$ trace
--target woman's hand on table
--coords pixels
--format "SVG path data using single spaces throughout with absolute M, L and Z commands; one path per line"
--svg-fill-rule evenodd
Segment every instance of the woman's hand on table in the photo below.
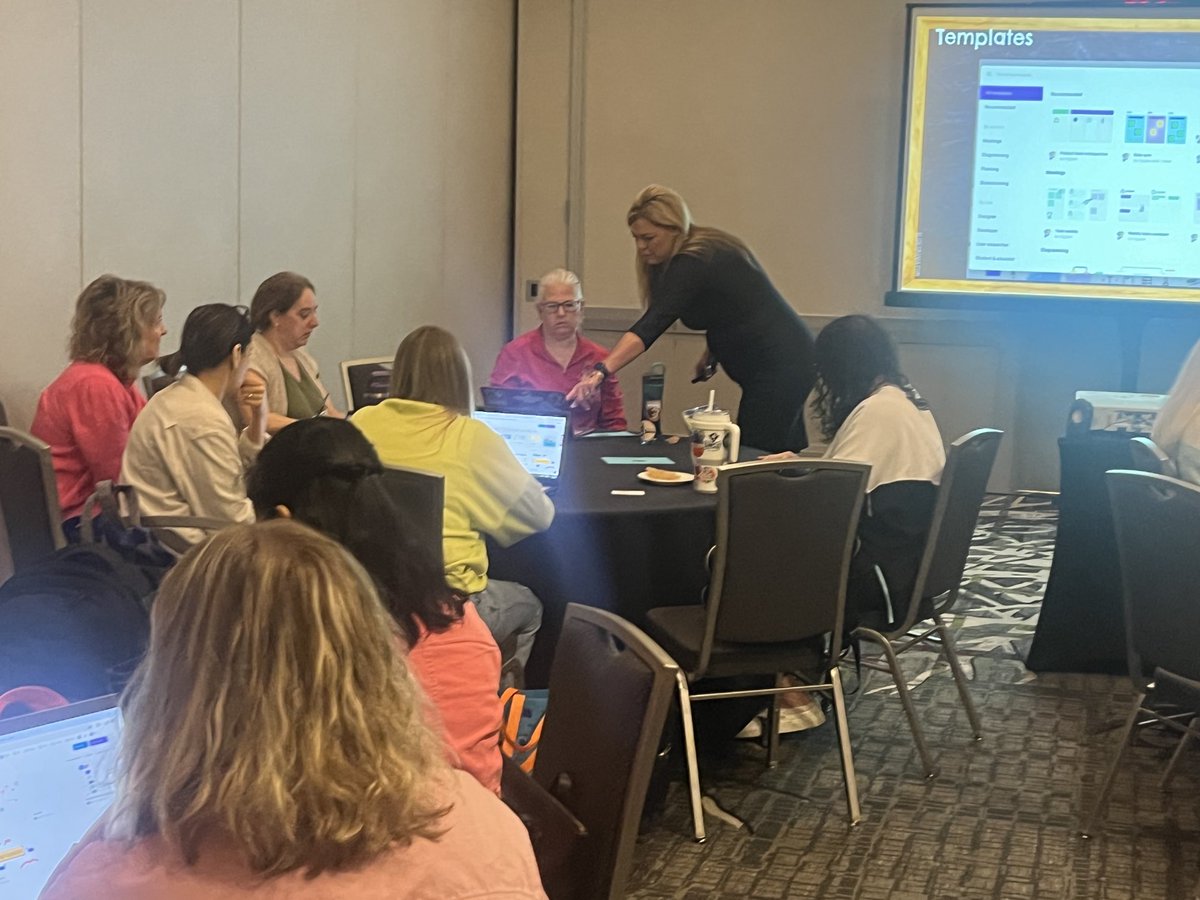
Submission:
M 800 457 L 795 453 L 791 451 L 784 451 L 778 453 L 763 455 L 758 457 L 758 461 L 770 462 L 773 461 L 783 461 L 799 459 Z

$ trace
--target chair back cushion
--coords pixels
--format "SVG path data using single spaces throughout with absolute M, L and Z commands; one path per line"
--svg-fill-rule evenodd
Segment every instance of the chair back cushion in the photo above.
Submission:
M 444 477 L 439 474 L 388 465 L 384 470 L 383 478 L 384 484 L 406 527 L 406 533 L 417 543 L 428 552 L 439 567 L 443 566 L 444 558 L 443 542 L 444 494 Z
M 950 447 L 938 494 L 930 537 L 932 553 L 921 596 L 934 597 L 957 590 L 961 582 L 979 513 L 1003 432 L 992 429 L 978 429 L 956 440 Z
M 1156 666 L 1187 679 L 1200 682 L 1200 603 L 1196 598 L 1200 576 L 1200 488 L 1165 476 L 1115 469 L 1106 475 L 1114 518 L 1126 616 L 1127 638 L 1131 662 L 1131 677 L 1137 680 Z
M 714 637 L 717 642 L 754 643 L 792 642 L 839 629 L 850 560 L 869 467 L 861 464 L 813 459 L 781 464 L 758 464 L 721 471 L 716 557 L 708 601 L 711 613 L 716 616 Z
M 578 866 L 574 874 L 575 899 L 623 897 L 638 826 L 661 733 L 675 687 L 678 667 L 657 645 L 637 629 L 612 613 L 573 604 L 568 606 L 551 673 L 548 704 L 533 778 L 569 809 L 588 831 L 586 851 L 577 855 Z

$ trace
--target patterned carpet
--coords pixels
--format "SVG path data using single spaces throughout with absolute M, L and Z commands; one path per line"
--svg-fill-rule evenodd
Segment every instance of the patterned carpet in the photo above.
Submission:
M 1078 838 L 1078 829 L 1114 749 L 1115 730 L 1131 698 L 1125 680 L 1100 675 L 1031 675 L 1020 661 L 1031 639 L 1052 553 L 1055 511 L 1046 499 L 991 498 L 981 518 L 955 619 L 958 639 L 984 726 L 984 741 L 974 742 L 948 671 L 929 656 L 911 655 L 906 668 L 928 739 L 941 769 L 937 779 L 925 781 L 893 687 L 880 674 L 852 699 L 850 726 L 864 820 L 849 829 L 835 738 L 832 725 L 785 737 L 778 768 L 765 769 L 762 750 L 753 742 L 740 742 L 729 757 L 702 768 L 703 788 L 740 828 L 708 816 L 708 843 L 692 843 L 686 790 L 673 784 L 661 819 L 639 842 L 628 896 L 644 898 L 862 898 L 866 900 L 940 898 L 1189 898 L 1200 877 L 1200 768 L 1193 748 L 1168 793 L 1161 792 L 1157 781 L 1175 743 L 1167 735 L 1148 729 L 1124 763 L 1103 829 L 1089 842 Z

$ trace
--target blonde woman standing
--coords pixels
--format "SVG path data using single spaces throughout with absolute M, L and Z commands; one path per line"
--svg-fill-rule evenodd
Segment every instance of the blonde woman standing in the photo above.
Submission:
M 394 648 L 390 622 L 364 572 L 335 542 L 297 523 L 278 521 L 227 529 L 185 556 L 164 581 L 153 606 L 150 648 L 121 702 L 126 721 L 115 804 L 57 868 L 42 896 L 51 900 L 123 900 L 279 897 L 300 898 L 544 898 L 527 833 L 515 815 L 470 776 L 445 766 L 440 744 L 423 719 L 422 697 Z
M 695 224 L 682 197 L 671 189 L 652 184 L 639 193 L 627 213 L 627 224 L 635 242 L 638 281 L 645 312 L 608 354 L 568 393 L 569 400 L 588 405 L 597 401 L 604 381 L 642 354 L 678 319 L 689 328 L 706 332 L 706 348 L 696 366 L 696 378 L 708 379 L 720 364 L 743 391 L 737 418 L 745 445 L 772 452 L 805 447 L 803 404 L 814 382 L 812 336 L 796 312 L 778 292 L 746 244 L 725 231 Z

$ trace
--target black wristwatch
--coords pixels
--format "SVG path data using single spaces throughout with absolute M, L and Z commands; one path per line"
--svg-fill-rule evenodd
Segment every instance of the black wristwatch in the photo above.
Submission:
M 602 376 L 602 380 L 609 378 L 611 373 L 603 361 L 598 361 L 593 367 L 594 371 L 599 372 Z

